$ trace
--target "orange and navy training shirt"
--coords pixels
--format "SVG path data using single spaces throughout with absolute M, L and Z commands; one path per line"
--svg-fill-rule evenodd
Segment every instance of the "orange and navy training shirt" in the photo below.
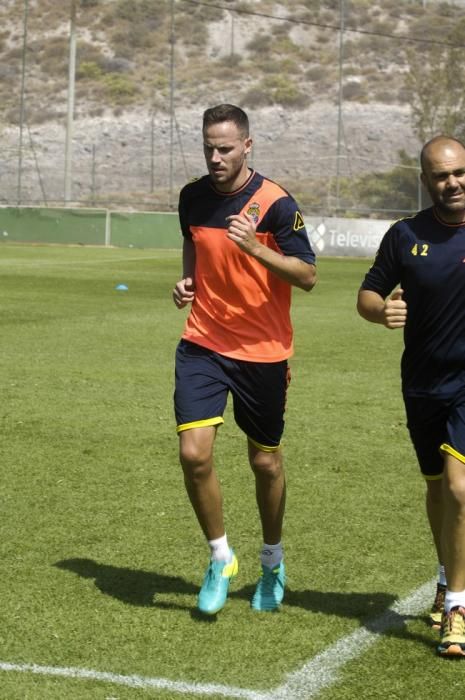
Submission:
M 257 362 L 276 362 L 289 358 L 293 352 L 293 333 L 290 317 L 291 285 L 276 276 L 226 237 L 228 224 L 227 217 L 234 214 L 246 213 L 254 217 L 258 241 L 283 255 L 296 257 L 308 263 L 315 264 L 315 255 L 311 247 L 303 219 L 296 202 L 283 188 L 256 172 L 251 172 L 247 182 L 232 194 L 216 191 L 208 175 L 188 184 L 180 191 L 179 216 L 183 236 L 193 241 L 196 253 L 195 274 L 195 296 L 182 337 L 187 340 L 232 358 Z

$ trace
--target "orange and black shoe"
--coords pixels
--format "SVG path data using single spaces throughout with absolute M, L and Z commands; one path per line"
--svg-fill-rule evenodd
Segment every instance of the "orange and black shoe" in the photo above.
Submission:
M 465 609 L 460 606 L 452 608 L 449 613 L 444 612 L 442 617 L 441 632 L 441 641 L 437 649 L 438 654 L 442 656 L 455 657 L 465 657 Z
M 437 583 L 436 595 L 430 612 L 428 616 L 428 621 L 432 629 L 440 630 L 441 627 L 442 615 L 444 611 L 444 607 L 446 590 L 446 586 L 440 583 Z

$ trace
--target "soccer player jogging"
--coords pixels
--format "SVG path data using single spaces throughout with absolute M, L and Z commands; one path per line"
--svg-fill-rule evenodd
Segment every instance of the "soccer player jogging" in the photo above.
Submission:
M 373 265 L 366 275 L 358 296 L 358 311 L 362 317 L 391 329 L 404 328 L 404 350 L 401 363 L 402 388 L 409 432 L 426 485 L 426 509 L 439 562 L 439 577 L 435 601 L 430 614 L 431 624 L 442 629 L 438 653 L 444 656 L 465 656 L 465 146 L 456 139 L 441 135 L 427 142 L 421 152 L 422 180 L 434 205 L 394 224 L 384 236 Z
M 256 498 L 263 536 L 261 556 L 262 572 L 251 603 L 254 610 L 273 610 L 279 607 L 284 595 L 285 573 L 281 540 L 286 488 L 281 445 L 287 388 L 290 378 L 288 360 L 293 352 L 293 333 L 290 319 L 291 289 L 293 285 L 309 292 L 316 283 L 315 256 L 309 242 L 302 216 L 294 199 L 281 187 L 248 167 L 247 159 L 252 147 L 248 118 L 243 110 L 233 105 L 224 104 L 205 110 L 203 117 L 203 146 L 208 175 L 186 185 L 180 192 L 179 215 L 183 239 L 183 273 L 172 294 L 177 308 L 192 304 L 176 354 L 174 398 L 180 457 L 187 493 L 210 549 L 210 560 L 198 598 L 198 609 L 205 614 L 216 614 L 226 603 L 230 581 L 238 572 L 237 557 L 228 542 L 223 519 L 222 496 L 213 461 L 213 449 L 218 427 L 222 422 L 228 395 L 232 396 L 235 421 L 246 435 L 248 457 L 255 479 Z

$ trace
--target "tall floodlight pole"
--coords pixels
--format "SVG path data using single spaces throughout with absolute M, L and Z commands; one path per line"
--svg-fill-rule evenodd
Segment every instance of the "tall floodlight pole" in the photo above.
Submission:
M 171 0 L 171 19 L 170 42 L 170 152 L 169 175 L 169 205 L 171 210 L 173 207 L 174 163 L 173 161 L 174 153 L 174 89 L 174 60 L 175 38 L 174 5 L 174 0 Z
M 25 80 L 26 62 L 27 40 L 27 33 L 28 11 L 29 4 L 28 0 L 25 0 L 24 5 L 23 34 L 22 60 L 21 79 L 20 105 L 19 126 L 18 168 L 17 187 L 17 201 L 18 207 L 21 203 L 22 189 L 22 163 L 23 141 L 23 135 L 25 116 Z
M 339 42 L 339 83 L 338 106 L 337 144 L 336 175 L 336 208 L 339 209 L 340 199 L 340 166 L 342 145 L 343 125 L 342 109 L 343 97 L 343 60 L 344 38 L 344 0 L 340 0 L 340 19 Z
M 65 149 L 64 195 L 66 204 L 71 200 L 72 178 L 72 139 L 74 112 L 75 79 L 76 65 L 76 0 L 71 0 L 70 17 L 69 67 L 68 88 L 67 113 L 66 140 Z

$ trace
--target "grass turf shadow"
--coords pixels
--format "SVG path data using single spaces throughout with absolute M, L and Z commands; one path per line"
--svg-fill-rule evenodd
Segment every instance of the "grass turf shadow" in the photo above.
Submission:
M 165 602 L 158 603 L 156 599 L 157 594 L 170 594 L 193 595 L 198 592 L 198 587 L 180 577 L 160 574 L 141 570 L 137 570 L 100 563 L 88 558 L 71 558 L 54 563 L 57 568 L 73 572 L 83 578 L 94 579 L 95 585 L 102 593 L 117 599 L 127 604 L 144 607 L 178 607 L 183 609 L 187 606 L 179 606 Z
M 199 587 L 181 577 L 162 574 L 99 563 L 89 558 L 71 558 L 54 563 L 57 568 L 75 573 L 83 578 L 94 579 L 95 585 L 102 593 L 117 599 L 126 604 L 143 607 L 156 607 L 166 609 L 180 609 L 190 612 L 192 618 L 204 623 L 217 621 L 217 616 L 204 616 L 194 606 L 177 604 L 171 601 L 157 600 L 157 595 L 184 595 L 197 596 Z M 371 593 L 306 590 L 297 591 L 287 588 L 284 601 L 285 606 L 297 607 L 310 612 L 359 620 L 361 626 L 374 633 L 419 642 L 432 649 L 435 645 L 430 633 L 420 634 L 407 630 L 406 623 L 411 619 L 423 619 L 421 615 L 401 615 L 389 609 L 396 599 L 393 594 L 378 592 Z M 229 600 L 240 599 L 251 600 L 255 585 L 247 585 L 229 592 Z

